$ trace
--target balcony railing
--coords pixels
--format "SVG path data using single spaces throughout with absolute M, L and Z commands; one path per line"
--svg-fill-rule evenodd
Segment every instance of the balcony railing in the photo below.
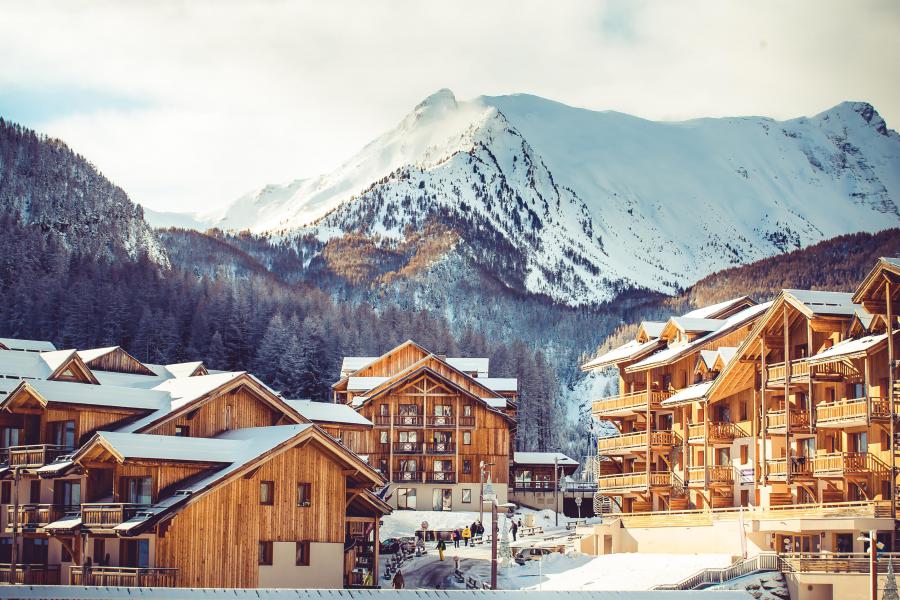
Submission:
M 31 445 L 15 446 L 9 447 L 9 465 L 12 467 L 27 467 L 36 468 L 50 463 L 60 456 L 71 453 L 73 449 L 69 447 L 49 444 L 40 444 L 36 445 Z
M 702 443 L 704 439 L 708 437 L 708 443 L 716 443 L 720 442 L 729 443 L 737 438 L 749 437 L 749 434 L 736 423 L 728 422 L 708 422 L 708 432 L 707 431 L 707 425 L 703 423 L 691 424 L 688 429 L 689 441 L 696 443 Z
M 23 504 L 18 506 L 18 517 L 17 521 L 19 529 L 35 529 L 43 527 L 61 518 L 65 512 L 65 507 L 52 504 Z M 12 531 L 14 521 L 16 521 L 16 507 L 8 504 L 6 514 L 6 531 Z
M 597 482 L 598 490 L 602 492 L 617 491 L 643 490 L 648 488 L 648 474 L 644 472 L 631 473 L 608 475 L 598 477 Z M 649 475 L 649 487 L 667 487 L 671 486 L 671 473 L 666 471 L 651 471 Z
M 111 529 L 120 524 L 130 519 L 143 510 L 147 509 L 149 505 L 130 503 L 86 503 L 82 505 L 82 523 L 84 527 L 96 529 Z
M 816 406 L 816 426 L 827 427 L 832 426 L 836 427 L 843 426 L 851 422 L 865 421 L 869 416 L 876 419 L 884 419 L 889 418 L 889 404 L 887 400 L 879 397 L 871 397 L 867 403 L 867 398 L 863 397 L 820 404 Z
M 647 433 L 642 431 L 604 438 L 598 439 L 598 452 L 601 454 L 607 454 L 611 455 L 627 453 L 645 450 L 647 446 Z M 670 447 L 675 444 L 675 433 L 669 430 L 663 430 L 650 432 L 650 445 L 655 448 Z
M 393 442 L 393 452 L 396 454 L 421 454 L 423 449 L 423 444 L 418 442 Z
M 518 480 L 513 482 L 513 489 L 520 491 L 554 491 L 554 485 L 553 481 L 522 480 Z
M 730 465 L 711 465 L 708 467 L 709 481 L 710 485 L 734 484 L 734 468 Z M 695 487 L 705 485 L 707 468 L 703 466 L 692 466 L 687 468 L 687 481 L 689 486 Z
M 375 415 L 373 421 L 376 426 L 389 427 L 391 424 L 391 415 Z
M 861 453 L 829 453 L 831 454 L 818 455 L 812 458 L 812 465 L 813 475 L 818 477 L 831 476 L 843 476 L 844 474 L 865 473 L 871 470 L 869 458 L 867 454 Z
M 455 472 L 449 471 L 430 471 L 426 473 L 426 483 L 455 483 L 456 479 L 456 475 Z
M 441 455 L 446 454 L 455 454 L 455 443 L 451 442 L 438 442 L 436 443 L 430 443 L 426 445 L 426 452 L 429 454 L 437 454 Z
M 419 482 L 422 480 L 422 476 L 421 472 L 417 471 L 395 471 L 393 475 L 395 481 L 402 482 Z
M 174 568 L 93 566 L 87 569 L 81 566 L 69 566 L 69 585 L 109 587 L 174 587 L 176 583 L 176 577 L 178 569 Z
M 395 426 L 406 427 L 422 427 L 424 420 L 422 415 L 395 415 L 393 418 Z
M 426 418 L 426 424 L 430 427 L 455 427 L 455 420 L 453 416 L 437 415 L 431 415 Z
M 810 371 L 809 363 L 804 358 L 790 361 L 791 367 L 791 379 L 798 379 L 808 378 Z M 769 382 L 783 381 L 787 375 L 785 362 L 767 365 L 767 378 Z
M 0 563 L 0 584 L 43 585 L 60 585 L 60 567 L 57 565 L 35 564 L 17 564 L 15 573 L 12 572 L 12 565 L 8 563 Z
M 458 420 L 460 427 L 475 427 L 475 416 L 460 416 Z
M 870 573 L 870 557 L 868 553 L 844 553 L 822 552 L 811 552 L 809 553 L 788 553 L 779 555 L 785 571 L 792 572 L 831 573 L 853 573 L 866 574 Z M 883 574 L 888 572 L 889 563 L 900 561 L 900 553 L 884 552 L 878 552 L 876 561 L 876 571 Z
M 767 429 L 771 430 L 784 429 L 786 421 L 786 411 L 782 410 L 776 411 L 767 411 L 766 416 Z M 810 416 L 808 411 L 800 410 L 792 410 L 790 415 L 791 427 L 792 429 L 796 428 L 809 427 L 810 423 Z
M 594 401 L 592 409 L 593 414 L 600 416 L 608 415 L 618 413 L 624 413 L 646 409 L 649 400 L 651 410 L 657 408 L 661 402 L 671 396 L 674 392 L 651 390 L 649 393 L 645 390 L 638 391 L 609 397 Z
M 766 460 L 767 472 L 767 478 L 777 480 L 786 480 L 787 476 L 788 462 L 787 458 Z M 809 477 L 812 473 L 811 461 L 805 457 L 793 457 L 790 461 L 790 474 L 791 478 L 798 478 Z

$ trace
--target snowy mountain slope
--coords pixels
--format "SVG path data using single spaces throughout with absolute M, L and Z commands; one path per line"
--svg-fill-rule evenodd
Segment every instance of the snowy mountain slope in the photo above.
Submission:
M 280 237 L 313 236 L 324 242 L 349 232 L 395 243 L 435 221 L 458 233 L 460 242 L 447 250 L 467 257 L 474 265 L 496 273 L 509 287 L 572 304 L 609 300 L 621 288 L 637 285 L 668 293 L 720 268 L 756 260 L 848 232 L 880 230 L 900 223 L 896 200 L 900 195 L 900 139 L 866 103 L 844 103 L 814 117 L 780 122 L 761 117 L 703 119 L 674 123 L 648 121 L 620 113 L 587 111 L 528 95 L 485 97 L 459 103 L 449 90 L 441 90 L 421 103 L 396 128 L 382 135 L 329 175 L 264 188 L 241 198 L 216 221 L 217 227 L 276 232 Z

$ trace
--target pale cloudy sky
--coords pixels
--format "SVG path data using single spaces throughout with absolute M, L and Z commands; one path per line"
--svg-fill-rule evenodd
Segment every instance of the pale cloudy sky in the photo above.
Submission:
M 65 140 L 142 204 L 160 210 L 202 210 L 222 205 L 252 188 L 328 171 L 400 119 L 424 97 L 445 86 L 460 98 L 526 92 L 597 110 L 613 109 L 653 119 L 756 114 L 782 118 L 815 114 L 843 100 L 866 100 L 875 105 L 893 129 L 900 124 L 900 3 L 893 1 L 592 1 L 340 1 L 69 1 L 0 0 L 0 115 Z

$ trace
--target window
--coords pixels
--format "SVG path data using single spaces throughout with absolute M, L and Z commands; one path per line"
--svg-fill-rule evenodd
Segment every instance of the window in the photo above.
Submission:
M 799 440 L 799 454 L 804 457 L 811 458 L 815 457 L 816 451 L 815 438 L 812 437 Z
M 229 430 L 233 429 L 232 424 L 233 408 L 231 404 L 227 404 L 225 408 L 225 429 Z
M 20 429 L 9 427 L 0 428 L 0 448 L 7 448 L 11 446 L 19 445 L 19 439 Z
M 462 465 L 462 473 L 465 474 L 471 474 L 472 472 L 472 461 L 470 460 L 463 460 Z
M 387 404 L 380 404 L 379 407 L 379 415 L 382 416 L 389 416 L 389 405 Z
M 52 440 L 55 445 L 65 448 L 74 448 L 75 444 L 75 422 L 71 420 L 54 422 L 51 424 L 52 430 Z
M 258 565 L 273 565 L 273 543 L 270 541 L 260 541 L 258 551 Z
M 73 557 L 69 549 L 73 543 L 74 540 L 70 539 L 65 543 L 60 543 L 61 553 L 61 562 L 66 562 L 70 563 L 74 562 Z
M 413 443 L 417 442 L 417 431 L 400 431 L 398 435 L 399 435 L 399 441 L 402 443 Z
M 81 485 L 79 481 L 56 481 L 54 487 L 54 503 L 60 506 L 66 507 L 70 510 L 80 508 L 81 500 Z
M 452 489 L 446 488 L 438 488 L 433 490 L 433 510 L 438 511 L 452 511 Z
M 466 445 L 471 445 L 471 432 L 469 431 L 464 431 L 463 434 L 463 444 Z
M 12 541 L 13 541 L 11 537 L 6 537 L 4 538 L 0 538 L 0 563 L 4 563 L 8 564 L 12 562 Z
M 740 464 L 748 464 L 749 445 L 740 445 Z
M 717 464 L 720 466 L 725 466 L 730 465 L 731 461 L 730 452 L 730 448 L 718 448 L 717 451 Z
M 30 484 L 29 503 L 41 503 L 41 480 L 30 480 Z
M 175 425 L 175 436 L 182 437 L 190 437 L 190 427 L 186 425 Z
M 297 488 L 297 505 L 300 507 L 309 507 L 311 502 L 311 483 L 298 483 Z
M 867 432 L 860 432 L 851 434 L 851 439 L 850 439 L 852 451 L 858 453 L 863 454 L 867 453 L 868 448 L 867 437 Z
M 11 482 L 5 481 L 0 484 L 0 504 L 11 504 Z
M 403 416 L 414 416 L 418 414 L 418 409 L 417 405 L 413 404 L 400 404 L 399 407 L 399 414 Z
M 434 460 L 434 470 L 437 474 L 437 472 L 452 472 L 452 460 Z
M 379 439 L 381 444 L 388 444 L 389 442 L 389 432 L 387 431 L 382 431 L 381 430 Z
M 401 459 L 399 465 L 400 463 L 400 472 L 406 472 L 413 473 L 417 472 L 418 468 L 417 460 L 413 459 Z
M 95 538 L 93 548 L 93 562 L 98 565 L 108 565 L 109 560 L 105 551 L 105 539 L 101 538 Z
M 748 420 L 748 404 L 746 400 L 744 400 L 739 402 L 739 418 L 742 422 Z
M 379 459 L 379 463 L 378 468 L 379 472 L 383 474 L 387 474 L 388 472 L 388 463 L 387 459 Z
M 24 558 L 23 562 L 27 564 L 35 564 L 46 565 L 48 561 L 48 550 L 49 538 L 24 538 L 23 543 L 23 550 Z
M 447 417 L 452 416 L 452 409 L 451 405 L 446 405 L 434 404 L 434 416 L 445 416 Z
M 467 417 L 471 417 L 473 414 L 473 408 L 471 404 L 467 404 L 463 406 L 463 416 Z
M 740 506 L 745 507 L 749 507 L 749 490 L 743 489 L 740 492 Z
M 471 503 L 472 499 L 472 490 L 467 488 L 463 488 L 465 489 L 462 489 L 462 503 L 467 504 Z
M 260 489 L 259 496 L 261 505 L 274 505 L 274 481 L 262 481 L 260 484 Z
M 141 568 L 145 568 L 149 567 L 149 540 L 145 539 L 140 539 L 136 540 L 121 540 L 120 546 L 119 565 L 124 567 Z
M 301 541 L 296 543 L 296 566 L 309 566 L 310 562 L 310 541 Z
M 413 488 L 398 488 L 397 493 L 398 494 L 397 498 L 398 508 L 403 509 L 416 510 L 416 490 Z
M 863 383 L 854 383 L 853 386 L 853 398 L 865 398 L 866 394 L 865 391 L 865 387 Z
M 126 503 L 143 504 L 152 504 L 152 492 L 151 494 L 152 481 L 150 477 L 129 477 L 124 479 L 124 497 Z

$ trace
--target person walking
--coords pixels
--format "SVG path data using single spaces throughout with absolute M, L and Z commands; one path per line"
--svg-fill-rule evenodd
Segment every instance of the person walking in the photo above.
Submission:
M 404 578 L 401 571 L 399 569 L 392 580 L 393 589 L 404 589 L 405 583 Z
M 513 539 L 513 541 L 516 541 L 516 539 L 518 528 L 518 524 L 514 521 L 513 520 L 511 527 L 511 531 Z
M 468 526 L 463 529 L 462 534 L 463 541 L 465 546 L 468 547 L 469 543 L 469 540 L 472 534 L 471 530 Z
M 439 560 L 442 561 L 444 560 L 444 552 L 446 549 L 446 544 L 443 538 L 439 538 L 436 547 L 438 551 L 439 555 Z
M 452 531 L 452 538 L 454 545 L 455 548 L 459 548 L 459 544 L 461 535 L 459 528 L 456 528 L 456 529 Z

